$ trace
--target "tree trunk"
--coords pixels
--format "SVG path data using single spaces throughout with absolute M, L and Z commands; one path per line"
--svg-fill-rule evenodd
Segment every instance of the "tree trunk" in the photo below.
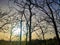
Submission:
M 54 26 L 55 33 L 59 44 L 57 45 L 60 45 L 60 43 L 58 31 L 57 27 L 53 14 L 53 12 L 48 3 L 47 0 L 46 1 L 47 5 L 51 13 L 52 17 L 52 19 L 51 19 Z
M 29 31 L 29 45 L 33 45 L 31 43 L 31 25 L 32 17 L 31 6 L 30 8 L 31 4 L 31 1 L 29 0 L 30 2 L 29 8 L 30 16 L 30 20 Z
M 29 31 L 29 45 L 31 45 L 31 17 L 32 19 L 31 13 L 31 9 L 29 7 L 30 13 L 30 20 Z
M 26 31 L 27 29 L 26 36 L 26 45 L 27 45 L 27 41 L 28 35 L 28 21 L 26 24 Z
M 21 16 L 20 25 L 20 45 L 21 45 L 22 35 L 22 18 Z

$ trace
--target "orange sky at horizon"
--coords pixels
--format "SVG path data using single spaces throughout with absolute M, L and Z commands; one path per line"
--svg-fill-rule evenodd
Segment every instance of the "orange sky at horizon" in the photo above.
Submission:
M 7 33 L 0 32 L 0 40 L 4 40 L 9 41 L 10 39 L 10 35 L 11 34 Z M 37 36 L 35 32 L 32 33 L 32 38 L 33 40 L 38 39 L 42 39 L 42 34 L 39 38 L 38 35 Z M 45 37 L 45 39 L 49 39 L 54 37 L 54 34 L 46 34 Z M 13 41 L 17 41 L 18 38 L 16 37 L 15 39 L 15 37 L 11 40 Z M 26 40 L 25 39 L 25 35 L 23 38 L 22 36 L 22 41 Z

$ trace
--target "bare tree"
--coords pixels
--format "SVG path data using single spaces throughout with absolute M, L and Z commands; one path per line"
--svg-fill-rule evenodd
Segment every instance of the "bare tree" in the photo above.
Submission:
M 32 29 L 31 28 L 32 28 L 32 16 L 34 15 L 32 14 L 33 11 L 32 10 L 33 7 L 35 7 L 38 8 L 40 11 L 44 12 L 49 17 L 49 20 L 51 20 L 51 23 L 53 23 L 54 30 L 58 41 L 60 42 L 60 40 L 59 40 L 59 34 L 58 33 L 57 25 L 55 19 L 54 13 L 53 13 L 55 9 L 53 11 L 53 8 L 52 7 L 51 4 L 54 4 L 55 3 L 59 5 L 56 1 L 53 0 L 51 1 L 51 0 L 26 0 L 24 1 L 24 0 L 22 0 L 22 2 L 20 3 L 17 0 L 14 0 L 14 3 L 16 3 L 17 6 L 20 7 L 24 9 L 24 5 L 26 6 L 27 5 L 27 7 L 25 7 L 26 8 L 29 10 L 29 14 L 31 15 L 29 16 L 29 45 L 31 45 L 31 31 Z M 34 6 L 32 7 L 32 6 Z M 43 33 L 43 31 L 42 32 Z M 44 36 L 43 37 L 44 38 Z M 28 8 L 27 8 L 28 7 Z M 47 21 L 47 20 L 46 20 Z M 41 27 L 40 27 L 41 28 Z M 44 34 L 43 35 L 44 35 Z
M 55 34 L 56 34 L 57 39 L 60 42 L 59 37 L 57 26 L 55 21 L 54 14 L 52 9 L 50 5 L 51 3 L 57 3 L 55 1 L 43 0 L 43 1 L 40 1 L 38 0 L 38 1 L 36 1 L 36 3 L 31 2 L 32 5 L 35 5 L 37 7 L 41 8 L 42 10 L 41 11 L 44 12 L 51 19 L 54 26 L 54 29 L 55 29 Z M 47 6 L 48 10 L 45 9 L 44 6 Z M 40 4 L 39 2 L 41 2 Z M 49 10 L 49 12 L 47 12 Z M 39 2 L 38 2 L 39 1 Z M 38 2 L 38 3 L 37 2 Z M 59 4 L 58 4 L 59 5 Z M 42 6 L 43 5 L 43 6 Z M 60 44 L 59 44 L 60 45 Z

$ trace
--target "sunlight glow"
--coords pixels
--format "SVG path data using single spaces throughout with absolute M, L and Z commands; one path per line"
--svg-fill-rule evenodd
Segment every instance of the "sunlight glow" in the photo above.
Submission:
M 20 28 L 14 28 L 13 31 L 13 35 L 20 35 Z
M 12 33 L 14 35 L 20 36 L 20 31 L 21 31 L 20 26 L 19 24 L 17 25 L 12 29 Z M 22 37 L 25 33 L 24 31 L 26 31 L 26 27 L 24 25 L 22 26 Z M 25 30 L 23 31 L 23 30 Z

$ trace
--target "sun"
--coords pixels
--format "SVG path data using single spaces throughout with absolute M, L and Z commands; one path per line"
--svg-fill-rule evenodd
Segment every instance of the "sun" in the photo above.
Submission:
M 20 35 L 20 28 L 14 28 L 13 31 L 13 35 Z
M 16 25 L 12 30 L 12 34 L 15 35 L 20 36 L 20 30 L 21 32 L 20 25 L 21 24 Z M 22 36 L 27 32 L 23 32 L 26 31 L 26 26 L 23 25 L 22 28 Z

